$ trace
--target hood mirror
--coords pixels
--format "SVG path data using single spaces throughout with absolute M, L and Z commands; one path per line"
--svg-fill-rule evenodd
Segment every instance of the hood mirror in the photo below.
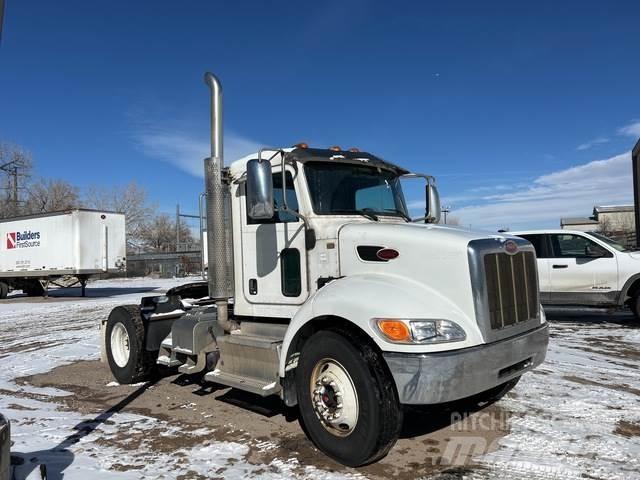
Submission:
M 248 216 L 252 219 L 258 220 L 263 219 L 271 219 L 274 215 L 274 206 L 273 187 L 272 170 L 270 161 L 254 159 L 248 161 L 246 167 L 246 189 Z

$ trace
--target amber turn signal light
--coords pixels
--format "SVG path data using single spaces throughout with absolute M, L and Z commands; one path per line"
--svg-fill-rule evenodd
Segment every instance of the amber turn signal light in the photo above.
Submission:
M 399 342 L 410 341 L 410 331 L 408 326 L 404 322 L 397 320 L 383 319 L 379 319 L 377 322 L 378 327 L 381 332 L 392 341 Z

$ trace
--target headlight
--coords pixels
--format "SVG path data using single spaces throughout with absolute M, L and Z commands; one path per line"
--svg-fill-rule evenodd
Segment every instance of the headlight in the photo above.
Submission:
M 385 339 L 395 343 L 418 344 L 429 344 L 462 341 L 466 339 L 466 334 L 462 327 L 454 322 L 447 320 L 430 320 L 390 319 L 374 319 L 374 323 Z

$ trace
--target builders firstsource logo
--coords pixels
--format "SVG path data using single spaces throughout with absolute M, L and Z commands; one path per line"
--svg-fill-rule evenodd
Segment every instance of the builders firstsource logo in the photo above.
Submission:
M 7 249 L 40 247 L 40 232 L 38 231 L 34 232 L 29 230 L 30 231 L 18 232 L 11 232 L 7 233 L 6 238 L 6 245 Z

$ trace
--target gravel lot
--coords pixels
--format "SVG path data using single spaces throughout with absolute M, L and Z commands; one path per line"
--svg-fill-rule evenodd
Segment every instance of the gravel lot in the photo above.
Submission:
M 23 463 L 15 468 L 16 478 L 63 478 L 67 479 L 140 478 L 393 478 L 541 478 L 640 479 L 640 327 L 629 314 L 549 313 L 552 336 L 547 361 L 532 374 L 526 375 L 513 391 L 497 403 L 470 411 L 457 412 L 440 409 L 406 411 L 402 437 L 388 456 L 377 464 L 358 469 L 347 469 L 327 459 L 313 447 L 300 428 L 295 409 L 285 409 L 277 398 L 264 399 L 185 376 L 169 375 L 156 382 L 122 387 L 113 381 L 106 366 L 100 363 L 98 322 L 117 304 L 138 302 L 141 296 L 163 291 L 185 280 L 134 279 L 95 282 L 88 287 L 88 298 L 78 298 L 75 289 L 57 292 L 47 299 L 30 299 L 17 294 L 0 305 L 0 409 L 12 422 L 13 454 Z

